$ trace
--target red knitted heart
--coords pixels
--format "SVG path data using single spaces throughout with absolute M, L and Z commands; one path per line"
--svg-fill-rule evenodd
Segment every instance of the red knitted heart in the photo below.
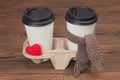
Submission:
M 34 56 L 38 56 L 42 55 L 42 48 L 39 44 L 35 44 L 32 46 L 27 46 L 26 48 L 26 52 L 31 55 Z

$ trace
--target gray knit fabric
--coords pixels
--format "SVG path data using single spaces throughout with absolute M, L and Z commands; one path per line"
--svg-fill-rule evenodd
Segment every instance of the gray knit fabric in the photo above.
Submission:
M 94 33 L 87 35 L 83 38 L 82 38 L 71 33 L 66 29 L 66 34 L 68 39 L 72 42 L 78 45 L 76 57 L 76 62 L 74 68 L 74 76 L 79 76 L 80 74 L 81 73 L 89 69 L 91 65 L 91 69 L 93 70 L 97 70 L 100 71 L 104 69 L 104 61 L 100 54 L 101 53 L 98 42 L 95 36 L 95 33 Z

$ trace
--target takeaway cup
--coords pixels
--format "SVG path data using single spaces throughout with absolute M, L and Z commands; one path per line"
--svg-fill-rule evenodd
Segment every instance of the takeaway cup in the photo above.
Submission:
M 26 32 L 27 34 L 28 41 L 30 45 L 31 46 L 35 44 L 38 44 L 42 46 L 42 50 L 43 52 L 47 50 L 51 50 L 52 49 L 53 35 L 54 22 L 55 18 L 54 15 L 50 9 L 42 7 L 36 7 L 34 8 L 27 8 L 24 13 L 22 19 L 23 24 L 24 22 Z
M 77 6 L 69 8 L 67 12 L 66 13 L 65 18 L 67 26 L 66 25 L 67 30 L 73 34 L 82 38 L 86 35 L 94 32 L 96 24 L 96 23 L 98 19 L 96 12 L 92 9 L 88 7 L 84 6 Z M 77 46 L 78 48 L 77 44 L 74 43 L 68 40 L 68 49 L 70 50 L 77 51 Z

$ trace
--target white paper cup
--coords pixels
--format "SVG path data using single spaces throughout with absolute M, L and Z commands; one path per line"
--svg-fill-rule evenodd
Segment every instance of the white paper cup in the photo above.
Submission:
M 38 44 L 42 46 L 42 50 L 43 52 L 49 50 L 53 49 L 52 48 L 53 36 L 54 20 L 55 20 L 54 15 L 49 9 L 41 7 L 37 8 L 30 8 L 26 9 L 25 14 L 24 12 L 23 18 L 22 20 L 25 26 L 25 28 L 27 35 L 28 41 L 31 46 L 37 43 Z
M 65 17 L 66 21 L 66 23 L 67 27 L 66 25 L 67 30 L 73 34 L 82 38 L 86 35 L 94 32 L 96 23 L 98 19 L 96 12 L 92 9 L 88 7 L 82 6 L 77 6 L 75 7 L 69 8 L 67 12 Z M 68 49 L 70 50 L 77 51 L 77 49 L 78 45 L 74 43 L 69 40 L 68 41 Z

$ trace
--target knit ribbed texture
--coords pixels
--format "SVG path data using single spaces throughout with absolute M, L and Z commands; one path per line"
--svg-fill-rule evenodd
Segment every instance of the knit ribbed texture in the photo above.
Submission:
M 104 64 L 105 64 L 103 59 L 100 54 L 101 54 L 101 50 L 100 49 L 99 44 L 95 36 L 95 33 L 91 33 L 93 34 L 90 34 L 84 37 L 85 38 L 86 48 L 88 56 L 88 58 L 91 62 L 91 66 L 93 71 L 98 70 L 98 71 L 102 71 L 104 68 Z
M 87 35 L 83 38 L 82 38 L 71 33 L 66 29 L 67 38 L 72 42 L 78 45 L 76 57 L 76 62 L 74 68 L 74 76 L 79 76 L 80 74 L 81 73 L 89 69 L 91 65 L 91 69 L 95 71 L 95 69 L 99 71 L 103 70 L 104 68 L 104 61 L 100 54 L 101 53 L 98 42 L 95 36 L 95 33 L 94 33 Z

